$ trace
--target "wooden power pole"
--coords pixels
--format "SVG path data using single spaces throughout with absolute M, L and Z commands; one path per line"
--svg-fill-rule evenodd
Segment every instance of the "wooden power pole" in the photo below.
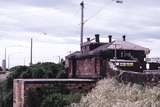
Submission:
M 80 46 L 82 46 L 83 44 L 83 34 L 84 22 L 84 2 L 83 0 L 80 4 L 81 6 L 81 30 L 80 37 L 81 41 Z M 81 48 L 82 47 L 80 47 L 80 48 Z
M 30 66 L 32 66 L 32 59 L 33 55 L 32 57 L 33 53 L 33 41 L 31 37 L 31 41 L 30 54 Z

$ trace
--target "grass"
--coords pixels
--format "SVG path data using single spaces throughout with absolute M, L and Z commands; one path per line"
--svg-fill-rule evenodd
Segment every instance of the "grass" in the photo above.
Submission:
M 73 107 L 160 107 L 160 87 L 156 86 L 152 87 L 148 86 L 144 86 L 136 84 L 132 84 L 130 83 L 126 84 L 120 83 L 113 79 L 105 79 L 98 82 L 96 87 L 89 93 L 85 96 L 83 96 L 80 102 L 80 103 L 75 104 L 75 103 L 70 106 Z

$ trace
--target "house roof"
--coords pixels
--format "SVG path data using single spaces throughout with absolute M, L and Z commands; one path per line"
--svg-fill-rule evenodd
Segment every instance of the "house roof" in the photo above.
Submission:
M 79 51 L 77 51 L 65 57 L 70 58 L 76 57 L 77 58 L 89 56 L 93 56 L 98 55 L 102 52 L 104 52 L 108 50 L 114 50 L 116 48 L 118 50 L 130 50 L 143 51 L 146 53 L 144 54 L 149 54 L 150 52 L 149 48 L 147 48 L 131 43 L 127 41 L 122 41 L 118 40 L 114 41 L 110 43 L 106 43 L 98 47 L 93 50 L 92 50 L 87 53 L 83 53 L 83 54 Z
M 102 45 L 107 44 L 104 42 L 99 42 L 101 43 L 94 42 L 88 41 L 90 42 L 84 42 L 82 46 L 93 45 L 97 45 L 95 44 Z
M 147 54 L 151 53 L 150 52 L 149 48 L 147 48 L 134 44 L 127 41 L 123 41 L 117 40 L 110 43 L 106 44 L 105 44 L 101 46 L 100 46 L 92 51 L 91 53 L 95 53 L 101 51 L 102 52 L 108 50 L 112 49 L 110 50 L 112 50 L 116 48 L 118 50 L 130 50 L 143 51 Z
M 72 57 L 81 55 L 81 52 L 79 51 L 75 51 L 75 52 L 70 54 L 67 56 L 65 57 Z

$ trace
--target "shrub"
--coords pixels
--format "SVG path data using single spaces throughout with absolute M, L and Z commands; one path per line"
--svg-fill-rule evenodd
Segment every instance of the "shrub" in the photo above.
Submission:
M 3 106 L 2 107 L 12 107 L 13 103 L 13 98 L 12 100 L 13 94 L 12 95 L 13 87 L 13 80 L 19 78 L 56 78 L 57 74 L 59 75 L 58 73 L 63 70 L 64 70 L 64 66 L 62 64 L 48 63 L 39 63 L 37 64 L 30 66 L 32 67 L 24 66 L 17 66 L 10 69 L 10 73 L 8 77 L 7 76 L 7 80 L 3 82 L 3 90 L 4 96 L 2 100 L 0 97 L 0 102 L 3 102 Z M 38 103 L 40 101 L 44 98 L 42 97 L 42 99 L 40 99 L 41 97 L 41 95 L 37 100 Z M 33 105 L 35 104 L 33 101 Z M 62 75 L 58 76 L 61 77 L 61 76 Z M 39 107 L 41 105 L 37 106 Z M 30 97 L 33 98 L 35 97 Z M 30 105 L 29 107 L 31 107 Z M 1 105 L 0 106 L 1 107 Z
M 111 79 L 106 79 L 98 82 L 96 87 L 92 91 L 91 93 L 81 99 L 80 103 L 76 104 L 72 104 L 72 107 L 160 107 L 160 87 L 156 86 L 153 87 L 149 86 L 144 86 L 137 84 L 127 84 L 119 83 L 115 80 Z
M 81 93 L 77 93 L 65 95 L 66 94 L 57 93 L 53 93 L 55 94 L 50 95 L 45 99 L 43 101 L 41 105 L 41 107 L 65 107 L 71 104 L 72 103 L 78 103 L 80 101 L 81 97 L 83 94 Z
M 13 105 L 13 92 L 11 91 L 7 92 L 6 92 L 2 95 L 4 95 L 2 101 L 2 107 L 12 107 Z
M 65 87 L 53 86 L 55 87 L 48 87 L 38 88 L 30 89 L 28 90 L 26 96 L 27 96 L 26 98 L 26 102 L 25 100 L 27 107 L 63 107 L 69 105 L 74 102 L 74 103 L 78 103 L 80 100 L 82 95 L 86 94 L 84 93 L 72 93 L 67 89 L 63 88 Z
M 67 105 L 67 101 L 63 99 L 63 95 L 59 93 L 55 93 L 51 95 L 50 94 L 47 98 L 46 96 L 46 99 L 44 99 L 40 107 L 65 107 L 63 106 Z

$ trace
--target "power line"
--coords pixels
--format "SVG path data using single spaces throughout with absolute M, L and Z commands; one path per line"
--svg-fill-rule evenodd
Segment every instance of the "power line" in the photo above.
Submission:
M 103 7 L 98 10 L 95 14 L 91 16 L 87 19 L 83 22 L 85 23 L 97 16 L 97 15 L 103 11 L 106 7 L 107 6 L 109 6 L 113 1 L 110 2 L 106 4 L 108 5 L 105 4 Z
M 87 19 L 84 21 L 84 24 L 95 17 L 99 14 L 108 6 L 112 3 L 115 2 L 120 4 L 123 3 L 123 0 L 112 0 L 108 3 L 106 4 L 108 5 L 105 5 L 100 9 L 96 12 L 97 13 L 91 16 Z

